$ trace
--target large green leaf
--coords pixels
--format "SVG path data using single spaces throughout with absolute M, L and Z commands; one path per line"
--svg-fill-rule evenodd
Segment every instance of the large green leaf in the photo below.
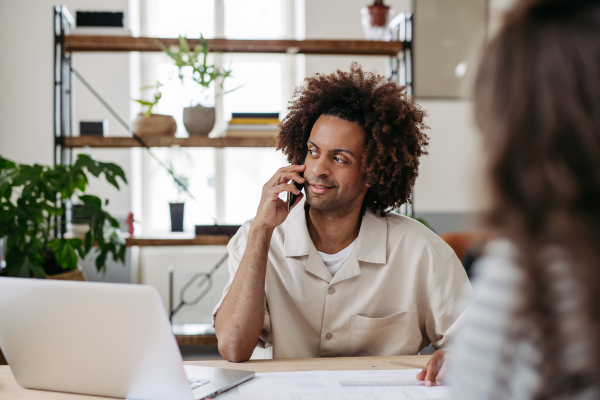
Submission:
M 12 248 L 14 249 L 9 249 L 6 255 L 6 267 L 8 276 L 30 278 L 28 277 L 45 278 L 45 274 L 41 265 L 42 257 L 38 254 L 31 254 Z
M 90 195 L 80 195 L 79 198 L 84 204 L 91 207 L 95 209 L 101 209 L 102 205 L 102 202 L 100 198 L 96 196 Z
M 66 239 L 62 238 L 60 239 L 56 239 L 49 242 L 48 246 L 55 255 L 58 263 L 61 267 L 67 270 L 76 270 L 78 259 L 76 252 L 76 247 L 80 252 L 83 243 L 81 239 Z

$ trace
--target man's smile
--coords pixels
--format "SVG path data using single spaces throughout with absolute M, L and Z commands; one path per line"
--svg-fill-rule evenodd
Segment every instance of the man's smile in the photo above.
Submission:
M 314 184 L 310 183 L 309 186 L 314 193 L 317 194 L 324 194 L 326 193 L 334 188 L 334 186 L 329 186 L 318 184 Z

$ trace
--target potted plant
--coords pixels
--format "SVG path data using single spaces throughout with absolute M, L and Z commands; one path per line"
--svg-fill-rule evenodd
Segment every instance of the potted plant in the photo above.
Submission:
M 183 84 L 186 81 L 191 80 L 199 85 L 205 96 L 206 103 L 210 97 L 207 93 L 212 82 L 218 82 L 222 88 L 224 80 L 231 75 L 231 71 L 226 70 L 208 62 L 209 48 L 206 41 L 201 34 L 199 44 L 192 49 L 190 47 L 186 37 L 179 36 L 179 47 L 168 48 L 158 42 L 161 48 L 175 63 L 178 69 L 178 75 Z M 184 108 L 183 116 L 184 126 L 190 135 L 201 135 L 205 136 L 209 134 L 213 128 L 215 123 L 215 111 L 214 107 L 207 107 L 196 100 L 196 105 L 192 99 L 192 104 L 188 107 Z
M 88 183 L 88 174 L 98 177 L 102 174 L 109 183 L 119 189 L 118 179 L 125 183 L 127 182 L 123 171 L 118 165 L 96 161 L 86 154 L 80 154 L 72 166 L 57 165 L 53 167 L 19 164 L 0 157 L 0 237 L 6 238 L 6 264 L 1 274 L 15 277 L 55 278 L 62 275 L 65 279 L 82 279 L 83 276 L 79 270 L 79 278 L 71 276 L 77 274 L 78 260 L 84 258 L 95 244 L 99 253 L 94 263 L 99 272 L 106 272 L 106 259 L 110 254 L 115 261 L 125 262 L 125 244 L 120 234 L 118 221 L 105 210 L 108 200 L 103 201 L 98 197 L 85 193 Z M 82 208 L 89 218 L 89 230 L 83 239 L 75 237 L 61 237 L 66 230 L 65 222 L 65 204 L 76 198 L 82 204 Z
M 156 86 L 148 86 L 140 88 L 142 91 L 154 89 L 154 97 L 151 101 L 140 99 L 134 100 L 147 109 L 144 112 L 139 114 L 137 118 L 132 123 L 132 131 L 139 136 L 174 136 L 177 130 L 177 125 L 175 120 L 171 115 L 153 114 L 152 112 L 153 108 L 158 104 L 162 96 L 160 89 L 163 85 L 159 82 L 157 82 Z
M 374 0 L 373 5 L 364 6 L 361 10 L 363 30 L 367 39 L 370 40 L 390 40 L 390 30 L 388 24 L 395 12 L 390 7 L 384 4 L 382 0 Z
M 166 168 L 168 173 L 172 176 L 177 192 L 177 197 L 175 201 L 169 203 L 171 226 L 171 232 L 183 232 L 184 228 L 184 198 L 185 192 L 184 187 L 187 188 L 189 183 L 187 172 L 193 170 L 194 165 L 193 158 L 187 150 L 178 146 L 171 146 L 165 159 L 163 159 L 163 163 Z

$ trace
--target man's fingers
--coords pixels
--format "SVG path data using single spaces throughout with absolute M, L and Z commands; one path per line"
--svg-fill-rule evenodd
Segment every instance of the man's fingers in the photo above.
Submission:
M 426 365 L 421 372 L 417 373 L 416 378 L 417 380 L 421 380 L 421 381 L 425 380 L 427 370 L 429 365 L 431 361 L 431 358 L 426 364 Z
M 280 168 L 273 176 L 265 185 L 265 186 L 269 187 L 278 185 L 282 182 L 285 176 L 288 176 L 287 180 L 297 180 L 293 178 L 294 176 L 299 177 L 299 173 L 305 170 L 306 166 L 304 165 L 292 165 L 286 167 Z M 298 183 L 303 183 L 303 177 L 302 181 Z
M 435 380 L 436 384 L 436 385 L 441 386 L 445 379 L 447 362 L 444 362 L 439 370 L 439 371 Z
M 427 367 L 426 367 L 416 375 L 416 379 L 421 381 L 425 380 L 427 369 Z
M 428 386 L 432 386 L 435 384 L 436 378 L 438 374 L 438 366 L 436 362 L 433 362 L 428 365 L 426 374 L 425 379 L 425 385 Z
M 285 184 L 281 184 L 273 187 L 269 189 L 269 191 L 274 197 L 278 197 L 279 193 L 284 192 L 291 192 L 295 194 L 300 194 L 300 190 L 293 184 L 289 184 L 287 183 Z
M 290 181 L 294 181 L 303 184 L 305 180 L 304 178 L 300 176 L 297 172 L 293 171 L 282 172 L 276 184 L 286 183 Z

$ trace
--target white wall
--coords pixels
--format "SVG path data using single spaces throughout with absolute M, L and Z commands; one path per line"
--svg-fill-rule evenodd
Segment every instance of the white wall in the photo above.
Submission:
M 105 0 L 101 2 L 90 0 L 39 0 L 17 1 L 1 0 L 0 5 L 0 46 L 4 54 L 0 58 L 0 85 L 2 92 L 0 99 L 0 155 L 18 162 L 51 165 L 53 160 L 53 6 L 58 3 L 65 4 L 72 14 L 77 10 L 104 11 L 122 11 L 126 13 L 126 25 L 129 0 Z M 76 53 L 73 58 L 73 65 L 106 99 L 126 121 L 130 119 L 129 82 L 130 54 L 88 54 Z M 109 119 L 110 134 L 125 134 L 125 129 L 121 127 L 78 81 L 74 83 L 74 134 L 78 134 L 79 119 Z M 129 187 L 125 186 L 118 192 L 105 182 L 93 179 L 89 192 L 111 200 L 107 210 L 117 217 L 125 217 L 131 208 L 131 197 Z M 130 150 L 94 150 L 90 153 L 99 160 L 117 162 L 130 177 Z
M 481 153 L 479 134 L 473 123 L 471 102 L 460 100 L 433 100 L 417 99 L 418 103 L 428 112 L 426 123 L 431 129 L 426 132 L 430 136 L 429 155 L 422 158 L 420 170 L 414 193 L 416 213 L 470 213 L 479 211 L 485 207 L 486 201 L 482 174 L 484 159 Z M 364 39 L 360 18 L 360 10 L 367 2 L 363 0 L 304 0 L 306 18 L 305 35 L 307 39 Z M 351 61 L 359 61 L 366 70 L 374 70 L 383 75 L 388 74 L 388 58 L 382 57 L 329 56 L 306 56 L 306 76 L 316 73 L 329 73 L 338 68 L 347 71 Z M 501 14 L 515 0 L 490 0 L 490 28 L 493 32 L 499 24 Z M 411 12 L 411 0 L 389 0 L 385 2 L 397 12 Z

